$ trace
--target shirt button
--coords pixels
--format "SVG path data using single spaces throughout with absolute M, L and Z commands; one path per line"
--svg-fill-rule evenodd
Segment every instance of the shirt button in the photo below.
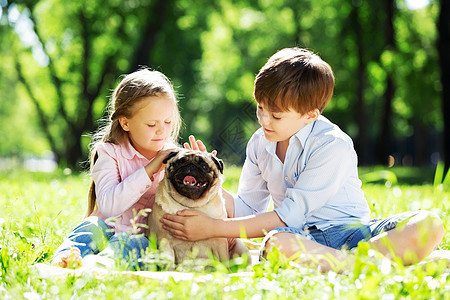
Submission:
M 288 177 L 285 177 L 286 182 L 288 179 Z

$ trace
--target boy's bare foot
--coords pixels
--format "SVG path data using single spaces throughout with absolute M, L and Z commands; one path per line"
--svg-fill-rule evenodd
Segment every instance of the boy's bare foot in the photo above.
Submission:
M 77 268 L 81 266 L 82 262 L 82 258 L 80 250 L 77 248 L 71 248 L 70 250 L 63 254 L 53 262 L 53 264 L 59 267 L 66 268 Z

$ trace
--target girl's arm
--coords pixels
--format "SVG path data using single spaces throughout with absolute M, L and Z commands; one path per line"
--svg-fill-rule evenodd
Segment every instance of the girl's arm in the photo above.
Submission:
M 144 168 L 149 178 L 153 181 L 153 175 L 164 170 L 165 169 L 165 165 L 163 161 L 170 153 L 178 150 L 175 148 L 171 148 L 169 149 L 163 150 L 158 153 L 152 160 L 149 164 L 147 164 Z
M 98 209 L 106 217 L 112 217 L 120 215 L 128 209 L 139 200 L 142 195 L 152 186 L 152 182 L 149 177 L 144 168 L 139 169 L 125 179 L 121 178 L 119 170 L 119 159 L 111 145 L 106 144 L 97 147 L 98 158 L 92 170 L 92 178 L 95 183 L 95 187 Z
M 164 229 L 168 230 L 173 237 L 183 240 L 193 241 L 202 240 L 210 238 L 236 238 L 243 237 L 250 238 L 263 237 L 271 230 L 278 227 L 284 227 L 287 225 L 282 222 L 277 213 L 273 211 L 259 214 L 236 218 L 220 219 L 215 219 L 208 216 L 201 212 L 194 210 L 182 210 L 175 215 L 165 214 L 161 220 Z
M 97 147 L 98 157 L 92 171 L 92 177 L 95 183 L 98 209 L 105 217 L 112 217 L 120 215 L 127 210 L 138 201 L 147 190 L 151 187 L 153 183 L 151 179 L 154 174 L 160 171 L 163 167 L 162 162 L 171 150 L 166 150 L 162 151 L 145 167 L 140 168 L 125 178 L 121 178 L 119 171 L 118 157 L 112 146 L 105 144 Z

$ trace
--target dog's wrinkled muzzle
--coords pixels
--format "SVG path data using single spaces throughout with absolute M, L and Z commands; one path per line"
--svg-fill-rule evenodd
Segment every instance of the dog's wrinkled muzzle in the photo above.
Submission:
M 213 179 L 213 178 L 209 173 L 205 173 L 205 171 L 195 164 L 191 163 L 180 166 L 170 174 L 170 179 L 174 187 L 178 193 L 190 199 L 195 200 L 201 197 L 203 193 L 207 190 Z

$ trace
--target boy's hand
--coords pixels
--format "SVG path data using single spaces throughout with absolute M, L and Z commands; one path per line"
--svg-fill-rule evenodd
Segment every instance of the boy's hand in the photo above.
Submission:
M 217 219 L 212 218 L 201 212 L 196 210 L 183 210 L 178 212 L 177 211 L 177 215 L 165 214 L 160 221 L 164 224 L 163 228 L 169 231 L 170 235 L 174 237 L 182 240 L 191 241 L 195 241 L 202 240 L 214 237 L 212 229 L 216 228 Z
M 194 136 L 190 134 L 189 139 L 189 143 L 184 143 L 184 148 L 190 150 L 194 150 L 198 151 L 207 152 L 206 147 L 202 141 L 200 140 L 196 140 Z M 217 151 L 215 150 L 214 149 L 211 153 L 215 156 L 217 155 Z

